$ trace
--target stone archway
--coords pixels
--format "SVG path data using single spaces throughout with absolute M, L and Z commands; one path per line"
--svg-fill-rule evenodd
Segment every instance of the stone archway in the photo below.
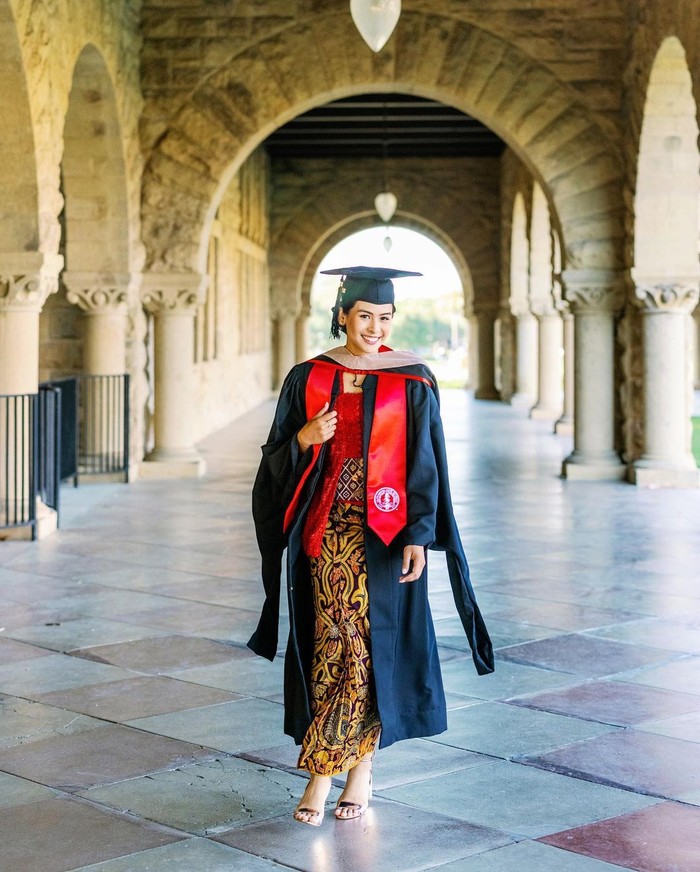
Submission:
M 291 341 L 298 313 L 306 317 L 311 282 L 318 263 L 331 247 L 350 232 L 378 224 L 376 213 L 366 207 L 373 203 L 381 167 L 377 161 L 307 161 L 302 162 L 286 161 L 273 170 L 272 222 L 270 252 L 271 303 L 281 344 L 287 353 L 278 355 L 277 378 L 302 354 L 301 343 Z M 399 200 L 399 208 L 393 222 L 425 234 L 449 252 L 459 271 L 465 296 L 464 311 L 470 316 L 476 301 L 494 299 L 498 291 L 498 159 L 433 160 L 429 162 L 403 159 L 386 162 L 385 168 L 392 180 L 392 188 Z
M 690 397 L 692 389 L 692 322 L 689 316 L 698 302 L 698 208 L 700 201 L 700 161 L 697 112 L 685 51 L 679 39 L 672 35 L 661 43 L 650 71 L 639 144 L 634 205 L 633 270 L 635 297 L 642 310 L 643 353 L 643 444 L 641 456 L 634 462 L 631 475 L 635 483 L 645 485 L 698 486 L 700 479 L 690 448 Z
M 517 29 L 496 36 L 458 10 L 436 3 L 429 13 L 411 8 L 402 15 L 393 42 L 395 48 L 374 59 L 368 51 L 358 51 L 357 36 L 346 10 L 323 10 L 259 21 L 259 26 L 238 31 L 210 57 L 226 59 L 221 64 L 212 59 L 200 77 L 195 74 L 185 93 L 173 87 L 148 107 L 143 126 L 147 162 L 143 194 L 143 232 L 148 248 L 146 286 L 174 282 L 188 292 L 204 276 L 209 232 L 222 196 L 237 169 L 270 132 L 302 112 L 334 99 L 366 92 L 409 93 L 441 101 L 478 118 L 508 143 L 542 187 L 559 219 L 565 266 L 564 285 L 577 317 L 593 314 L 586 322 L 587 339 L 578 343 L 576 395 L 580 406 L 574 452 L 564 469 L 570 477 L 618 478 L 620 462 L 614 448 L 614 393 L 613 370 L 614 314 L 623 303 L 620 291 L 624 236 L 621 162 L 611 125 L 591 109 L 579 90 L 519 44 Z M 498 295 L 478 310 L 480 353 L 486 381 L 475 396 L 496 399 L 494 350 Z M 602 392 L 611 400 L 609 415 L 583 426 Z M 160 49 L 154 40 L 154 69 L 158 69 Z M 602 377 L 600 359 L 610 364 Z
M 421 55 L 407 48 L 405 61 L 398 65 L 390 55 L 384 63 L 349 55 L 354 42 L 346 16 L 328 14 L 306 17 L 247 44 L 195 89 L 165 130 L 161 127 L 150 157 L 144 181 L 144 236 L 149 247 L 148 264 L 153 272 L 203 270 L 208 222 L 213 219 L 218 199 L 243 159 L 274 129 L 297 114 L 332 99 L 375 90 L 415 93 L 445 102 L 479 118 L 508 142 L 547 190 L 560 217 L 568 268 L 617 269 L 621 264 L 622 223 L 621 172 L 614 145 L 576 93 L 541 64 L 515 46 L 467 22 L 408 10 L 399 23 L 399 39 L 409 39 L 412 30 L 439 31 L 444 45 L 427 79 Z M 454 58 L 469 58 L 469 75 L 463 68 Z M 324 57 L 333 58 L 333 64 L 320 64 Z
M 62 285 L 67 291 L 67 301 L 78 306 L 84 315 L 82 356 L 77 347 L 72 365 L 89 375 L 122 375 L 126 370 L 126 340 L 130 277 L 130 248 L 127 183 L 121 131 L 114 90 L 103 56 L 94 45 L 86 45 L 76 60 L 64 126 L 64 150 L 62 164 L 62 184 L 65 202 L 64 211 L 65 240 L 63 246 L 67 268 L 61 277 Z M 61 305 L 61 299 L 52 300 L 43 316 L 50 321 L 53 309 Z

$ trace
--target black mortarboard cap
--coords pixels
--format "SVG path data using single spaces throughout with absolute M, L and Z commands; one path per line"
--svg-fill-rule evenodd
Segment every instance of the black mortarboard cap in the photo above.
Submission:
M 419 272 L 378 267 L 354 266 L 355 267 L 342 268 L 320 271 L 324 274 L 342 276 L 335 304 L 333 308 L 333 317 L 331 327 L 331 337 L 340 338 L 340 326 L 338 322 L 338 313 L 341 306 L 347 310 L 356 302 L 361 300 L 373 304 L 394 304 L 394 291 L 392 279 L 414 276 L 422 276 Z
M 354 267 L 342 268 L 322 271 L 323 274 L 342 276 L 338 302 L 348 305 L 360 300 L 375 304 L 394 304 L 394 288 L 391 280 L 406 277 L 423 275 L 418 272 L 378 267 L 356 266 Z

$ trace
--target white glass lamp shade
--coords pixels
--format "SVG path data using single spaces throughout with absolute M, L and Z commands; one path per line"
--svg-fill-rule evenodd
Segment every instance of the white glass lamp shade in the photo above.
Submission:
M 384 223 L 388 224 L 394 215 L 398 204 L 397 198 L 392 192 L 380 192 L 375 198 L 374 203 L 376 212 Z
M 401 11 L 401 0 L 351 0 L 350 7 L 353 20 L 361 36 L 374 52 L 379 52 L 390 37 L 399 19 Z

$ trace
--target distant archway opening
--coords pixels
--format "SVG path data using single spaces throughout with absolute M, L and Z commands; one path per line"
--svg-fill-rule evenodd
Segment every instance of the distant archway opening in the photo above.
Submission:
M 407 278 L 394 281 L 397 309 L 390 342 L 393 348 L 415 351 L 426 359 L 443 386 L 464 386 L 468 378 L 469 324 L 465 316 L 465 294 L 459 271 L 445 250 L 426 235 L 407 228 L 378 226 L 350 234 L 330 249 L 321 261 L 312 284 L 310 313 L 307 330 L 308 351 L 312 356 L 336 344 L 336 340 L 329 339 L 330 311 L 335 301 L 338 284 L 337 277 L 321 275 L 320 270 L 356 265 L 392 267 L 423 272 L 422 278 Z

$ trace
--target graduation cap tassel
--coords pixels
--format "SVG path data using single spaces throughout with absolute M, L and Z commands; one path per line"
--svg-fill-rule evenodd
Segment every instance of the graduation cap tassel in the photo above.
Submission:
M 339 314 L 345 288 L 344 287 L 343 280 L 341 279 L 336 298 L 335 304 L 332 309 L 332 319 L 330 333 L 331 338 L 339 339 L 341 335 L 341 331 L 339 321 Z

